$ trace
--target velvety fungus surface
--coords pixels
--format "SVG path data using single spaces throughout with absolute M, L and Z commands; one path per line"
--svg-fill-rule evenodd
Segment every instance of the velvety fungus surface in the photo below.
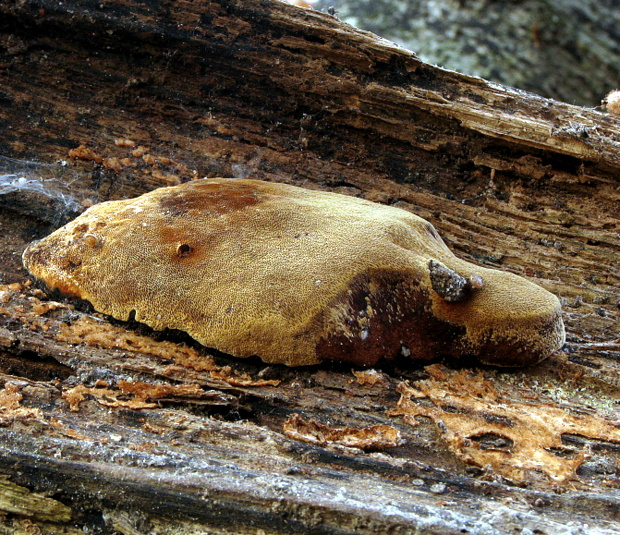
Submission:
M 515 275 L 474 265 L 454 256 L 429 222 L 409 212 L 348 196 L 247 179 L 205 179 L 156 190 L 133 199 L 100 203 L 42 240 L 29 245 L 22 258 L 27 269 L 49 287 L 91 302 L 96 310 L 124 321 L 132 317 L 156 329 L 182 329 L 203 345 L 240 357 L 257 355 L 265 362 L 294 366 L 314 364 L 329 358 L 366 366 L 401 353 L 422 360 L 444 355 L 477 355 L 482 362 L 506 366 L 530 365 L 560 349 L 565 339 L 559 300 L 541 287 Z

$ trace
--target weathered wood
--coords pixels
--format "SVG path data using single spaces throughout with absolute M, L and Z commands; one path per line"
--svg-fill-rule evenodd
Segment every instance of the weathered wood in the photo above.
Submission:
M 510 533 L 524 528 L 559 534 L 570 517 L 575 530 L 596 524 L 601 533 L 618 531 L 618 440 L 594 435 L 564 434 L 559 459 L 583 456 L 576 476 L 560 481 L 533 469 L 520 482 L 487 466 L 476 466 L 427 418 L 413 428 L 394 413 L 403 379 L 417 385 L 429 376 L 448 385 L 458 376 L 404 361 L 384 363 L 379 381 L 372 386 L 338 365 L 292 370 L 214 354 L 176 333 L 154 333 L 139 325 L 126 325 L 52 301 L 28 285 L 19 256 L 26 244 L 92 202 L 135 195 L 156 187 L 203 176 L 249 176 L 351 194 L 409 209 L 430 220 L 460 256 L 527 276 L 564 298 L 568 338 L 566 351 L 531 369 L 506 372 L 471 370 L 471 386 L 482 377 L 499 391 L 503 405 L 558 408 L 602 423 L 617 422 L 620 219 L 618 119 L 423 64 L 415 55 L 324 14 L 280 3 L 245 0 L 201 2 L 116 0 L 105 2 L 1 1 L 0 146 L 4 169 L 32 181 L 3 178 L 0 198 L 2 283 L 23 283 L 0 291 L 1 441 L 0 466 L 11 482 L 72 507 L 72 528 L 128 533 L 173 532 L 299 533 L 457 533 Z M 381 452 L 302 443 L 284 436 L 283 425 L 295 413 L 334 427 L 389 425 L 399 430 L 406 443 Z M 508 451 L 492 435 L 473 439 L 480 449 Z M 19 517 L 12 515 L 6 524 L 15 531 Z
M 583 0 L 576 4 L 570 0 L 515 2 L 508 4 L 491 0 L 480 0 L 476 2 L 458 2 L 451 0 L 404 2 L 397 0 L 316 0 L 315 9 L 335 11 L 342 20 L 396 42 L 417 53 L 426 62 L 534 92 L 543 96 L 581 105 L 600 106 L 602 97 L 617 86 L 620 47 L 616 33 L 620 15 L 613 3 L 603 3 L 596 0 Z

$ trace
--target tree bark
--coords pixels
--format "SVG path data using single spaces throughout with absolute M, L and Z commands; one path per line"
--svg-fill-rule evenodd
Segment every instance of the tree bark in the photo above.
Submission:
M 532 0 L 506 3 L 500 0 L 479 0 L 468 2 L 453 0 L 426 1 L 408 0 L 318 0 L 314 5 L 319 11 L 334 10 L 342 20 L 396 42 L 415 52 L 426 62 L 534 92 L 540 95 L 584 106 L 600 106 L 602 97 L 617 86 L 619 74 L 620 44 L 616 29 L 620 20 L 615 3 L 592 0 Z
M 618 434 L 620 234 L 619 123 L 616 117 L 566 104 L 426 64 L 410 52 L 319 12 L 265 0 L 173 1 L 0 1 L 0 121 L 4 175 L 0 177 L 2 286 L 0 290 L 0 455 L 5 533 L 19 533 L 30 521 L 45 533 L 260 533 L 511 533 L 525 529 L 564 534 L 568 517 L 575 531 L 596 525 L 602 534 L 618 531 Z M 455 361 L 426 367 L 411 361 L 384 362 L 376 375 L 331 364 L 295 370 L 232 358 L 201 347 L 180 333 L 157 333 L 137 324 L 124 324 L 44 294 L 29 283 L 19 257 L 25 246 L 94 202 L 127 197 L 202 176 L 253 177 L 354 195 L 408 209 L 432 222 L 459 257 L 526 276 L 562 297 L 569 339 L 563 351 L 532 369 L 500 371 Z M 506 428 L 523 429 L 542 418 L 534 453 L 546 456 L 537 468 L 516 466 L 520 444 L 506 439 Z M 403 439 L 378 443 L 368 438 L 389 428 Z M 460 416 L 482 418 L 480 432 L 469 432 Z

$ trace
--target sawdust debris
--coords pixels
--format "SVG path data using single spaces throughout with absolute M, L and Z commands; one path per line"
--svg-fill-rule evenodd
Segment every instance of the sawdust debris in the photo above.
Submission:
M 195 349 L 166 341 L 157 341 L 149 337 L 139 335 L 127 330 L 89 316 L 83 316 L 69 324 L 61 324 L 57 340 L 73 344 L 84 344 L 97 347 L 117 349 L 135 353 L 155 355 L 167 360 L 173 360 L 177 357 L 191 357 L 200 358 Z
M 89 148 L 84 145 L 80 145 L 80 146 L 74 149 L 69 150 L 69 157 L 75 159 L 90 161 L 94 161 L 100 164 L 103 162 L 104 158 L 93 150 Z
M 254 379 L 247 373 L 238 374 L 233 372 L 231 367 L 227 366 L 221 368 L 218 370 L 214 370 L 210 372 L 210 376 L 215 379 L 223 380 L 232 386 L 247 387 L 251 386 L 255 387 L 266 386 L 277 386 L 280 384 L 280 380 Z
M 144 354 L 156 356 L 164 360 L 170 360 L 175 363 L 164 368 L 163 375 L 169 375 L 182 368 L 188 368 L 198 371 L 208 371 L 211 378 L 221 380 L 233 386 L 247 387 L 270 386 L 278 386 L 280 380 L 255 380 L 245 373 L 239 374 L 234 372 L 230 366 L 218 366 L 210 356 L 202 356 L 193 348 L 166 341 L 158 341 L 146 336 L 139 335 L 127 330 L 89 316 L 83 316 L 70 324 L 61 324 L 57 340 L 73 344 L 84 344 L 101 348 L 107 348 L 121 350 L 131 354 Z
M 133 148 L 137 144 L 133 140 L 125 138 L 118 138 L 114 141 L 116 146 L 123 147 Z
M 386 378 L 384 374 L 374 369 L 369 369 L 365 370 L 353 370 L 353 374 L 356 378 L 357 383 L 362 386 L 364 385 L 373 386 L 377 384 L 384 385 L 386 384 Z
M 7 382 L 2 390 L 0 390 L 0 425 L 7 426 L 16 421 L 20 421 L 32 419 L 43 420 L 43 415 L 39 409 L 33 408 L 23 407 L 21 403 L 23 396 L 18 385 L 11 382 Z
M 581 415 L 573 414 L 544 401 L 514 400 L 499 392 L 493 383 L 485 379 L 481 372 L 447 370 L 439 364 L 425 367 L 431 378 L 416 382 L 414 386 L 404 382 L 397 388 L 402 397 L 389 415 L 402 415 L 406 423 L 415 427 L 419 416 L 431 418 L 438 426 L 450 450 L 464 462 L 491 470 L 508 480 L 520 484 L 528 482 L 541 473 L 558 485 L 577 478 L 575 472 L 589 456 L 588 449 L 570 453 L 562 442 L 562 434 L 578 435 L 620 444 L 620 427 L 594 414 Z
M 92 388 L 81 384 L 63 391 L 62 397 L 69 403 L 70 409 L 75 412 L 79 411 L 79 406 L 82 401 L 86 400 L 87 396 L 91 396 L 101 405 L 118 408 L 141 409 L 154 408 L 158 406 L 154 401 L 173 397 L 190 398 L 200 397 L 204 392 L 198 384 L 184 385 L 153 384 L 139 381 L 131 382 L 122 380 L 118 383 L 117 388 L 111 388 L 107 383 L 100 381 Z
M 5 285 L 0 285 L 0 303 L 5 304 L 12 300 L 16 295 L 24 289 L 23 285 L 19 283 L 12 283 Z
M 337 445 L 360 449 L 365 451 L 370 450 L 374 451 L 388 449 L 401 445 L 403 441 L 399 430 L 389 425 L 378 425 L 361 428 L 354 428 L 348 427 L 334 428 L 312 419 L 307 421 L 299 413 L 294 413 L 283 423 L 283 432 L 288 438 L 322 446 L 331 445 Z

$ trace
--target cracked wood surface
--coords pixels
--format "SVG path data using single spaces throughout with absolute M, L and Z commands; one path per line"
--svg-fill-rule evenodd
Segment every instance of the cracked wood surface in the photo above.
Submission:
M 468 363 L 446 363 L 493 384 L 505 406 L 545 405 L 617 426 L 620 295 L 619 120 L 603 113 L 558 102 L 424 64 L 415 55 L 321 13 L 280 3 L 243 0 L 202 2 L 69 1 L 0 2 L 0 152 L 4 169 L 45 185 L 2 178 L 0 256 L 2 284 L 21 283 L 0 291 L 1 469 L 13 486 L 43 494 L 73 509 L 71 522 L 55 522 L 8 510 L 4 522 L 13 532 L 34 521 L 43 532 L 159 533 L 167 532 L 266 533 L 405 533 L 415 529 L 428 533 L 520 533 L 523 528 L 551 533 L 594 526 L 603 533 L 618 530 L 618 441 L 565 433 L 555 454 L 581 466 L 561 485 L 535 469 L 517 484 L 488 467 L 470 463 L 458 448 L 462 429 L 451 427 L 453 442 L 429 418 L 418 418 L 415 428 L 387 412 L 395 409 L 403 380 L 417 386 L 437 372 L 406 361 L 384 363 L 380 381 L 364 385 L 348 368 L 332 365 L 294 369 L 236 360 L 198 346 L 178 333 L 154 333 L 141 326 L 113 322 L 81 307 L 58 306 L 26 282 L 19 255 L 25 246 L 93 202 L 137 195 L 153 188 L 203 176 L 248 176 L 356 195 L 413 211 L 432 222 L 459 257 L 526 276 L 562 297 L 568 338 L 565 350 L 535 368 L 514 371 L 476 370 Z M 387 450 L 366 452 L 334 444 L 324 446 L 287 439 L 282 427 L 295 413 L 335 428 L 387 425 L 398 430 L 405 442 Z M 469 437 L 469 446 L 511 457 L 499 426 L 490 434 Z M 430 412 L 471 410 L 468 405 L 431 406 L 431 397 L 418 399 Z M 501 425 L 499 413 L 485 415 L 487 425 Z

